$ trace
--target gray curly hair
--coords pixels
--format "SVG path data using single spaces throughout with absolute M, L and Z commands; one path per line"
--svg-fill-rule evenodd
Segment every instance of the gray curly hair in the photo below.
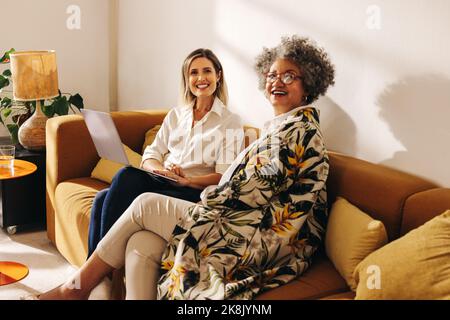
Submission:
M 258 75 L 259 81 L 259 89 L 264 90 L 266 82 L 266 75 L 273 63 L 278 59 L 288 59 L 297 65 L 300 69 L 302 73 L 302 81 L 303 87 L 307 95 L 305 100 L 305 104 L 309 104 L 317 100 L 320 95 L 324 95 L 330 85 L 334 85 L 335 69 L 324 49 L 317 46 L 315 42 L 308 38 L 293 35 L 292 37 L 282 37 L 281 42 L 279 45 L 271 49 L 264 47 L 262 53 L 257 56 L 254 67 Z

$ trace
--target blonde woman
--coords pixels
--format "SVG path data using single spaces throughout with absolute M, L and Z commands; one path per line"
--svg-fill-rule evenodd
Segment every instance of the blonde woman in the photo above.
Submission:
M 170 109 L 153 143 L 144 151 L 141 167 L 149 171 L 154 171 L 177 180 L 177 183 L 171 183 L 166 180 L 150 175 L 130 167 L 124 168 L 116 174 L 109 188 L 101 191 L 95 197 L 91 212 L 88 245 L 88 257 L 93 253 L 98 243 L 137 196 L 146 192 L 153 192 L 193 202 L 200 202 L 200 194 L 206 186 L 218 184 L 222 174 L 243 148 L 243 131 L 240 118 L 226 108 L 228 97 L 223 67 L 216 55 L 209 49 L 200 48 L 190 53 L 183 62 L 181 78 L 181 94 L 183 106 Z

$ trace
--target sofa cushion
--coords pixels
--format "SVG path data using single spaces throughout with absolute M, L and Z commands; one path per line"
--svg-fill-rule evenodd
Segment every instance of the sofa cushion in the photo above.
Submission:
M 56 243 L 58 249 L 70 263 L 79 266 L 85 261 L 87 254 L 88 229 L 90 217 L 90 212 L 93 200 L 97 192 L 109 186 L 108 184 L 92 178 L 76 178 L 58 184 L 55 193 L 56 220 L 57 220 L 55 231 Z
M 386 228 L 388 235 L 390 241 L 399 237 L 402 215 L 402 211 L 406 199 L 414 193 L 438 187 L 435 184 L 424 179 L 390 168 L 333 152 L 329 152 L 330 164 L 329 176 L 327 180 L 328 196 L 328 202 L 331 206 L 337 196 L 343 197 L 376 220 L 382 221 Z
M 111 184 L 113 178 L 120 169 L 124 167 L 124 164 L 118 163 L 107 159 L 101 158 L 91 173 L 91 177 L 107 183 Z M 125 145 L 123 145 L 125 150 L 126 155 L 131 165 L 135 167 L 139 167 L 141 162 L 142 156 Z
M 399 299 L 403 300 L 410 299 L 433 299 L 450 299 L 450 209 L 444 213 L 434 218 L 418 228 L 413 230 L 404 236 L 390 243 L 371 254 L 359 264 L 355 270 L 355 279 L 358 283 L 356 294 L 356 299 Z
M 161 125 L 156 125 L 148 130 L 145 135 L 145 139 L 143 144 L 142 147 L 142 152 L 140 153 L 144 154 L 146 147 L 152 144 L 158 132 L 161 127 Z
M 325 243 L 326 253 L 338 271 L 346 281 L 349 286 L 352 290 L 356 290 L 356 284 L 353 275 L 354 270 L 359 263 L 367 256 L 371 253 L 387 243 L 387 236 L 385 228 L 381 221 L 373 219 L 343 198 L 338 197 L 332 207 L 329 218 L 326 232 Z
M 318 254 L 314 259 L 309 269 L 302 275 L 296 279 L 282 286 L 261 294 L 255 298 L 258 300 L 306 300 L 319 299 L 330 295 L 349 291 L 347 284 L 334 267 L 331 261 L 323 254 Z

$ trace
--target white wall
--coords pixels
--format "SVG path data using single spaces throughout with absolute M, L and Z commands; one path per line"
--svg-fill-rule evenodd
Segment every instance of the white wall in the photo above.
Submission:
M 318 0 L 314 1 L 298 0 L 76 0 L 0 0 L 3 30 L 0 36 L 0 52 L 15 46 L 17 50 L 40 49 L 55 49 L 57 53 L 60 87 L 65 92 L 79 92 L 85 99 L 86 108 L 101 110 L 171 107 L 177 104 L 181 63 L 187 54 L 198 47 L 207 47 L 214 50 L 223 63 L 230 92 L 230 108 L 240 114 L 245 122 L 259 126 L 273 115 L 271 107 L 257 88 L 257 80 L 252 68 L 253 60 L 263 47 L 276 45 L 282 35 L 298 34 L 312 37 L 329 52 L 337 68 L 336 85 L 316 104 L 322 111 L 322 126 L 329 149 L 339 151 L 377 163 L 381 163 L 428 178 L 445 186 L 450 186 L 450 150 L 447 146 L 450 134 L 450 31 L 450 2 L 446 0 Z M 67 15 L 66 10 L 69 5 L 78 5 L 81 10 L 81 30 L 69 30 L 66 26 Z M 381 30 L 368 29 L 367 23 L 372 21 L 372 12 L 366 12 L 371 4 L 380 8 Z M 7 135 L 6 131 L 0 128 L 0 135 Z
M 185 57 L 193 50 L 199 47 L 213 47 L 215 39 L 215 35 L 207 30 L 213 30 L 215 24 L 213 12 L 215 1 L 195 0 L 182 1 L 178 0 L 161 1 L 131 0 L 119 0 L 118 73 L 118 99 L 120 109 L 152 108 L 174 106 L 177 102 L 182 63 Z
M 188 0 L 119 0 L 118 77 L 118 100 L 120 109 L 170 107 L 176 104 L 180 74 L 181 62 L 190 51 L 198 47 L 208 47 L 214 50 L 223 63 L 230 91 L 230 108 L 239 112 L 246 122 L 259 126 L 272 115 L 271 107 L 257 89 L 256 77 L 252 69 L 253 60 L 263 47 L 276 45 L 282 35 L 298 34 L 312 37 L 329 52 L 337 68 L 336 86 L 316 104 L 322 110 L 322 125 L 329 149 L 346 153 L 377 163 L 381 163 L 428 178 L 445 186 L 450 186 L 450 149 L 448 143 L 450 136 L 450 10 L 449 0 L 319 0 L 315 1 L 297 0 Z M 380 10 L 381 29 L 369 29 L 375 17 L 370 5 L 376 5 Z
M 12 1 L 0 0 L 0 9 L 2 30 L 0 34 L 0 53 L 13 47 L 17 50 L 44 50 L 51 49 L 56 50 L 60 91 L 73 94 L 78 92 L 84 99 L 85 107 L 100 110 L 110 110 L 109 91 L 109 74 L 110 70 L 109 61 L 109 30 L 110 4 L 109 0 L 16 0 Z M 66 23 L 71 14 L 66 12 L 70 5 L 77 5 L 80 9 L 80 29 L 69 30 Z

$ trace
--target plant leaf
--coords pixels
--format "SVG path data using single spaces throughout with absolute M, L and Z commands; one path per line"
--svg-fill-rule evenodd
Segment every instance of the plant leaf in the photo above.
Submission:
M 8 78 L 7 78 L 2 75 L 0 75 L 0 89 L 1 89 L 9 85 L 10 82 L 9 82 Z
M 12 74 L 10 70 L 8 69 L 7 69 L 1 74 L 5 77 L 11 77 Z
M 50 104 L 52 105 L 43 105 L 42 108 L 43 113 L 49 118 L 53 117 L 55 113 L 55 110 L 54 103 Z
M 12 110 L 8 108 L 7 108 L 3 110 L 2 111 L 3 117 L 6 118 L 11 114 Z
M 1 59 L 0 57 L 0 63 L 9 63 L 10 59 L 10 54 L 15 52 L 15 50 L 16 49 L 12 48 L 10 50 L 5 53 L 2 57 Z
M 12 100 L 10 98 L 6 97 L 2 98 L 4 99 L 0 99 L 1 103 L 0 101 L 0 107 L 3 108 L 9 108 L 12 104 Z
M 56 113 L 59 115 L 67 115 L 68 113 L 69 108 L 69 104 L 66 97 L 62 96 L 61 97 L 57 97 L 52 105 L 53 105 L 54 109 L 54 113 Z
M 73 105 L 79 109 L 79 110 L 84 108 L 83 98 L 78 93 L 69 97 L 69 103 Z
M 18 134 L 19 126 L 16 124 L 7 124 L 7 128 L 11 135 L 12 142 L 13 144 L 17 144 L 18 142 Z

